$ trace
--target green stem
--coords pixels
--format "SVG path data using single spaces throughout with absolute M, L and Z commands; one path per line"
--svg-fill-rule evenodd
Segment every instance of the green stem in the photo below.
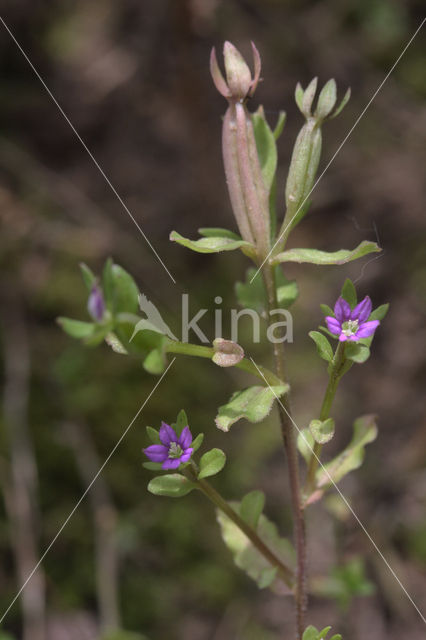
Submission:
M 207 498 L 231 520 L 235 523 L 238 528 L 243 532 L 256 548 L 271 565 L 277 568 L 279 575 L 286 585 L 291 589 L 293 588 L 294 576 L 292 570 L 284 564 L 280 558 L 271 550 L 259 536 L 255 530 L 245 521 L 240 516 L 219 493 L 213 486 L 204 479 L 198 479 L 197 476 L 198 471 L 193 462 L 193 467 L 189 467 L 184 470 L 185 475 L 193 482 L 194 482 Z
M 170 341 L 166 347 L 166 352 L 184 355 L 195 356 L 209 359 L 211 360 L 215 353 L 214 347 L 209 347 L 187 343 L 178 342 L 174 341 Z M 261 379 L 264 384 L 265 381 L 272 386 L 278 386 L 283 384 L 280 378 L 266 368 L 260 366 L 257 368 L 250 359 L 245 358 L 235 365 L 236 367 L 249 373 Z
M 301 639 L 305 626 L 305 617 L 307 606 L 306 571 L 306 535 L 303 508 L 302 509 L 297 447 L 295 434 L 291 416 L 291 410 L 288 392 L 279 403 L 279 413 L 282 436 L 288 464 L 288 470 L 294 526 L 294 534 L 297 557 L 297 570 L 295 595 L 297 630 L 297 638 Z M 268 297 L 268 319 L 270 326 L 272 323 L 271 310 L 278 308 L 275 277 L 275 268 L 266 263 L 262 270 Z M 276 372 L 280 379 L 287 383 L 285 367 L 284 341 L 273 343 L 273 348 Z
M 330 416 L 330 412 L 339 382 L 344 373 L 342 369 L 345 360 L 344 356 L 345 342 L 339 342 L 333 358 L 331 371 L 330 371 L 328 383 L 321 408 L 319 419 L 323 421 L 327 420 Z M 306 486 L 305 492 L 307 496 L 315 488 L 315 477 L 318 466 L 320 462 L 320 457 L 323 445 L 316 442 L 311 455 L 308 467 Z

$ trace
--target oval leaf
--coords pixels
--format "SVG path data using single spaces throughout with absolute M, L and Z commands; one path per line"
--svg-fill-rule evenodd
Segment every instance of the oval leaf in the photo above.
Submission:
M 259 422 L 265 418 L 269 413 L 275 400 L 289 390 L 289 385 L 278 385 L 271 387 L 253 386 L 241 391 L 238 391 L 233 394 L 228 404 L 219 407 L 218 414 L 215 421 L 218 428 L 224 431 L 228 431 L 231 426 L 240 419 L 244 418 L 253 423 Z
M 312 331 L 308 334 L 314 341 L 316 345 L 318 353 L 320 357 L 329 362 L 331 362 L 333 358 L 333 350 L 327 338 L 322 334 L 316 331 Z
M 256 529 L 259 519 L 264 507 L 265 501 L 265 496 L 263 492 L 258 490 L 254 490 L 244 496 L 241 502 L 239 511 L 241 516 L 252 528 Z
M 58 323 L 64 331 L 66 333 L 74 338 L 86 338 L 90 336 L 94 333 L 96 325 L 93 323 L 76 320 L 69 318 L 63 317 L 59 317 L 57 320 Z
M 148 485 L 148 490 L 155 495 L 171 497 L 181 497 L 186 495 L 193 490 L 196 486 L 193 482 L 189 481 L 185 476 L 178 474 L 168 474 L 161 476 L 157 476 L 150 481 Z
M 215 448 L 203 454 L 200 460 L 200 470 L 198 474 L 198 479 L 201 479 L 215 475 L 221 471 L 225 465 L 226 461 L 226 457 L 223 451 L 219 449 Z

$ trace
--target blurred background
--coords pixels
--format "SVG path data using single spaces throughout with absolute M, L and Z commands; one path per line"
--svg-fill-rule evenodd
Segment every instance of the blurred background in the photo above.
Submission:
M 253 39 L 263 58 L 263 79 L 250 108 L 262 103 L 272 124 L 283 108 L 289 117 L 280 144 L 279 194 L 282 203 L 287 163 L 302 120 L 293 99 L 295 83 L 336 78 L 341 94 L 351 85 L 352 99 L 340 117 L 324 127 L 322 170 L 424 17 L 424 2 L 388 0 L 127 0 L 55 1 L 3 0 L 1 15 L 177 281 L 174 285 L 20 52 L 4 25 L 0 24 L 0 96 L 1 340 L 2 394 L 0 464 L 2 495 L 0 510 L 0 614 L 7 607 L 156 382 L 138 362 L 113 353 L 106 344 L 91 350 L 64 335 L 54 320 L 59 314 L 86 319 L 86 293 L 77 264 L 83 260 L 99 273 L 108 256 L 128 270 L 174 329 L 178 326 L 181 293 L 189 293 L 192 308 L 214 308 L 214 296 L 221 295 L 224 310 L 235 305 L 234 282 L 243 279 L 248 263 L 240 253 L 200 256 L 168 241 L 171 229 L 196 238 L 198 226 L 234 227 L 224 180 L 220 144 L 221 117 L 227 105 L 212 85 L 208 70 L 209 49 L 229 38 L 247 56 Z M 210 362 L 178 358 L 2 623 L 8 638 L 31 640 L 93 640 L 106 637 L 132 640 L 274 640 L 292 637 L 292 602 L 258 589 L 235 567 L 220 538 L 213 511 L 196 492 L 179 501 L 151 496 L 145 489 L 152 474 L 142 468 L 142 446 L 148 446 L 144 426 L 173 421 L 179 409 L 186 408 L 193 433 L 205 431 L 207 446 L 225 448 L 231 461 L 214 484 L 231 500 L 256 487 L 267 494 L 266 513 L 290 536 L 287 483 L 276 416 L 259 425 L 240 422 L 226 435 L 214 427 L 216 408 L 247 382 L 241 371 L 216 369 Z M 378 414 L 379 438 L 367 448 L 365 465 L 341 484 L 344 493 L 422 612 L 426 607 L 425 426 L 425 208 L 426 120 L 425 33 L 422 29 L 317 187 L 310 212 L 291 238 L 291 246 L 311 246 L 331 250 L 354 247 L 363 239 L 378 240 L 385 251 L 378 257 L 339 267 L 290 266 L 285 274 L 299 281 L 300 297 L 294 308 L 295 334 L 288 355 L 296 422 L 304 427 L 318 410 L 326 382 L 325 368 L 307 334 L 321 322 L 320 303 L 333 304 L 346 276 L 355 279 L 361 296 L 370 295 L 375 306 L 390 301 L 390 311 L 375 340 L 372 358 L 344 379 L 334 410 L 338 431 L 326 454 L 331 456 L 349 440 L 353 418 L 372 411 Z M 424 639 L 424 623 L 353 517 L 333 502 L 309 508 L 308 519 L 310 573 L 327 576 L 331 598 L 311 597 L 309 622 L 321 628 L 329 624 L 347 640 Z M 262 346 L 252 353 L 268 365 Z M 203 320 L 203 329 L 213 338 L 213 327 Z M 128 633 L 105 636 L 115 626 Z

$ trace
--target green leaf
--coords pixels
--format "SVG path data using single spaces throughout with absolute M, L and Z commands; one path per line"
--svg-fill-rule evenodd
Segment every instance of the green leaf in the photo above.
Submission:
M 230 427 L 240 419 L 244 418 L 253 423 L 259 422 L 265 418 L 269 413 L 275 400 L 289 390 L 289 385 L 285 384 L 271 387 L 253 386 L 241 391 L 235 392 L 227 404 L 219 407 L 218 414 L 215 421 L 218 428 L 224 431 L 229 431 Z
M 337 92 L 336 83 L 334 79 L 330 79 L 324 86 L 319 94 L 317 107 L 315 112 L 315 116 L 321 119 L 326 118 L 330 113 L 334 107 L 336 102 L 337 96 Z
M 326 316 L 334 316 L 334 311 L 328 305 L 322 304 L 320 306 L 322 313 Z
M 241 240 L 240 236 L 234 232 L 230 230 L 222 228 L 199 228 L 198 231 L 202 237 L 216 237 L 229 238 L 235 240 Z
M 277 122 L 274 130 L 273 133 L 275 140 L 278 140 L 279 138 L 282 134 L 284 127 L 286 119 L 286 112 L 280 110 Z
M 143 361 L 143 366 L 145 370 L 149 373 L 153 375 L 159 375 L 163 373 L 166 367 L 166 363 L 164 354 L 162 348 L 156 348 L 149 352 Z
M 181 409 L 178 414 L 176 419 L 176 423 L 173 425 L 176 432 L 179 437 L 186 426 L 189 426 L 189 423 L 186 412 L 182 409 Z
M 282 308 L 288 309 L 294 302 L 297 298 L 299 293 L 297 284 L 295 280 L 291 281 L 287 280 L 281 268 L 277 265 L 276 272 L 276 277 L 277 297 L 278 305 Z M 261 277 L 259 280 L 263 282 Z
M 150 470 L 154 471 L 158 471 L 162 469 L 162 463 L 150 462 L 144 462 L 142 466 L 147 469 Z
M 333 418 L 329 418 L 324 421 L 318 420 L 312 420 L 309 426 L 310 431 L 314 438 L 316 442 L 320 444 L 324 444 L 328 442 L 333 438 L 335 430 L 335 424 Z
M 305 460 L 306 463 L 308 464 L 312 455 L 313 449 L 315 442 L 314 438 L 308 427 L 300 430 L 297 437 L 297 446 L 300 453 Z
M 379 320 L 379 321 L 383 320 L 387 313 L 389 308 L 389 303 L 388 303 L 381 305 L 374 310 L 373 310 L 368 319 L 369 321 L 372 320 Z
M 241 530 L 222 512 L 217 509 L 217 519 L 219 523 L 223 540 L 232 553 L 235 564 L 244 571 L 262 588 L 269 586 L 275 591 L 288 591 L 278 574 L 274 574 L 270 569 L 276 569 L 257 550 Z M 276 525 L 262 514 L 259 518 L 257 529 L 257 533 L 270 550 L 285 564 L 290 567 L 294 566 L 295 556 L 293 546 L 288 539 L 280 537 Z M 241 505 L 237 502 L 231 502 L 230 506 L 238 513 Z
M 276 578 L 278 571 L 278 567 L 269 567 L 271 568 L 266 568 L 261 571 L 257 582 L 259 589 L 264 589 L 272 585 Z
M 260 314 L 266 309 L 266 293 L 262 277 L 255 277 L 252 283 L 251 281 L 256 272 L 255 268 L 249 268 L 246 273 L 246 279 L 245 283 L 239 282 L 235 282 L 235 289 L 237 298 L 240 305 L 244 308 L 253 309 Z
M 244 249 L 249 253 L 254 253 L 254 247 L 248 242 L 227 237 L 206 237 L 194 241 L 183 237 L 175 231 L 172 231 L 170 235 L 170 240 L 174 241 L 183 246 L 199 253 L 215 253 L 223 251 L 228 251 L 240 248 Z
M 204 438 L 204 434 L 203 433 L 199 433 L 193 441 L 191 445 L 192 448 L 194 453 L 200 448 L 203 442 Z
M 357 305 L 357 295 L 355 287 L 353 283 L 350 279 L 346 279 L 342 288 L 341 293 L 341 297 L 348 302 L 352 309 Z
M 318 631 L 315 626 L 309 625 L 303 633 L 302 640 L 325 640 L 331 628 L 329 625 L 320 631 Z M 342 640 L 341 634 L 334 634 L 329 640 Z
M 161 441 L 159 436 L 159 432 L 155 429 L 149 426 L 146 426 L 146 428 L 147 434 L 152 443 L 157 444 L 161 444 Z
M 358 363 L 362 363 L 366 361 L 370 356 L 370 349 L 366 346 L 358 343 L 352 342 L 347 342 L 345 346 L 345 357 L 354 362 Z
M 346 105 L 350 98 L 351 94 L 351 90 L 352 89 L 348 88 L 341 102 L 337 108 L 336 109 L 334 113 L 329 116 L 329 119 L 335 118 L 336 116 L 340 114 L 343 109 Z
M 107 344 L 111 347 L 113 351 L 119 354 L 125 355 L 128 353 L 126 349 L 122 343 L 114 332 L 110 332 L 105 336 L 105 340 Z
M 256 530 L 259 519 L 264 507 L 265 501 L 265 496 L 263 492 L 258 490 L 254 490 L 244 496 L 240 504 L 240 510 L 239 508 L 240 515 L 246 523 Z
M 219 449 L 215 448 L 207 452 L 201 457 L 199 465 L 200 466 L 200 470 L 198 474 L 198 479 L 201 479 L 215 475 L 221 471 L 225 465 L 226 461 L 226 457 L 223 451 Z
M 291 249 L 278 254 L 270 260 L 271 264 L 276 264 L 286 262 L 309 263 L 320 265 L 341 265 L 346 263 L 363 257 L 373 252 L 380 252 L 381 250 L 376 243 L 367 241 L 362 241 L 355 249 L 351 250 L 342 249 L 334 252 L 328 252 L 312 249 Z
M 148 485 L 148 490 L 155 495 L 173 497 L 181 497 L 186 495 L 197 487 L 195 484 L 182 475 L 177 473 L 175 474 L 168 474 L 156 477 L 151 480 Z
M 365 454 L 365 446 L 375 440 L 377 436 L 377 428 L 374 415 L 369 414 L 361 417 L 356 420 L 354 424 L 352 440 L 342 452 L 330 462 L 318 470 L 316 476 L 318 488 L 325 488 L 330 487 L 333 483 L 337 484 L 347 473 L 360 467 L 363 461 Z
M 102 278 L 104 295 L 107 308 L 114 314 L 126 312 L 136 314 L 139 308 L 138 300 L 139 290 L 132 276 L 128 273 L 119 265 L 113 263 L 111 259 L 108 259 L 105 265 Z
M 303 634 L 302 639 L 303 640 L 318 640 L 318 631 L 315 627 L 311 626 L 309 626 L 309 628 L 308 626 Z
M 264 116 L 263 109 L 260 108 L 257 112 L 252 114 L 252 120 L 255 139 L 263 180 L 269 194 L 275 176 L 277 164 L 277 155 L 276 140 L 272 131 Z
M 303 112 L 303 101 L 304 91 L 300 83 L 298 82 L 295 89 L 295 99 L 296 103 L 299 108 L 300 111 Z
M 315 593 L 320 596 L 335 599 L 343 611 L 346 611 L 351 602 L 354 597 L 363 597 L 372 595 L 375 591 L 375 586 L 366 578 L 364 564 L 362 558 L 358 557 L 354 557 L 343 565 L 333 568 L 329 576 L 314 579 L 313 586 Z
M 331 362 L 333 358 L 334 354 L 333 355 L 333 350 L 327 338 L 322 334 L 317 331 L 310 331 L 309 335 L 315 343 L 317 348 L 318 353 L 320 357 L 329 362 Z
M 97 281 L 96 277 L 90 268 L 84 263 L 80 263 L 80 267 L 82 274 L 83 279 L 86 286 L 90 292 L 93 286 Z M 1 640 L 1 636 L 0 635 L 0 640 Z
M 96 326 L 94 323 L 82 321 L 64 317 L 60 317 L 56 319 L 58 323 L 64 331 L 66 333 L 72 337 L 79 339 L 86 338 L 90 336 L 94 333 Z

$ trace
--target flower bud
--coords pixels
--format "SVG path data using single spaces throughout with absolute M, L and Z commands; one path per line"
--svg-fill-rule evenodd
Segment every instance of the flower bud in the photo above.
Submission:
M 233 341 L 220 338 L 216 338 L 213 343 L 215 353 L 212 359 L 218 366 L 225 367 L 233 366 L 239 363 L 244 357 L 244 352 L 241 346 Z
M 256 146 L 252 121 L 245 104 L 246 98 L 252 95 L 259 81 L 261 65 L 258 51 L 252 43 L 255 73 L 253 79 L 250 70 L 241 55 L 231 43 L 225 42 L 224 53 L 226 76 L 226 82 L 219 68 L 214 48 L 211 55 L 211 72 L 216 88 L 230 102 L 223 120 L 222 145 L 225 171 L 232 208 L 242 237 L 255 246 L 259 257 L 266 257 L 270 244 L 269 194 L 264 182 Z
M 95 322 L 101 322 L 104 316 L 105 312 L 105 304 L 103 294 L 101 288 L 95 283 L 92 288 L 88 299 L 87 306 L 88 312 Z

